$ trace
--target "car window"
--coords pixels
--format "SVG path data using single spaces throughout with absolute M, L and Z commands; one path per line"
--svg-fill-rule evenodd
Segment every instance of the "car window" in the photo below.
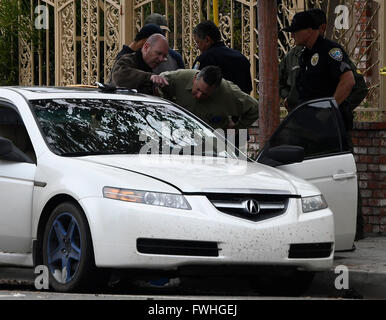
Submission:
M 0 105 L 0 136 L 7 139 L 11 140 L 16 147 L 21 151 L 31 158 L 32 161 L 36 163 L 36 156 L 30 138 L 23 122 L 19 114 L 13 109 L 7 106 Z
M 340 132 L 337 123 L 335 115 L 332 108 L 327 108 L 316 105 L 305 105 L 297 109 L 289 115 L 282 125 L 270 140 L 270 147 L 285 145 L 292 145 L 304 147 L 305 158 L 314 157 L 338 153 L 342 151 Z
M 230 156 L 219 147 L 218 138 L 211 129 L 177 107 L 169 104 L 142 102 L 134 102 L 126 100 L 88 99 L 47 99 L 43 100 L 31 100 L 32 108 L 47 142 L 52 151 L 60 155 L 77 156 L 95 154 L 127 154 L 154 153 L 207 155 Z M 192 146 L 198 147 L 204 143 L 204 148 L 198 153 Z

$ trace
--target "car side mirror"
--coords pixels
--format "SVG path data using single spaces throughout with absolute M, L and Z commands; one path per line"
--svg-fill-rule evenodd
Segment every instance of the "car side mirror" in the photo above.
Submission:
M 301 162 L 304 160 L 304 148 L 300 146 L 290 145 L 282 145 L 274 147 L 268 149 L 265 156 L 266 160 L 265 163 L 273 166 L 277 166 Z
M 11 140 L 1 137 L 0 138 L 0 159 L 10 161 L 16 162 L 20 162 L 35 163 L 30 158 L 13 144 Z

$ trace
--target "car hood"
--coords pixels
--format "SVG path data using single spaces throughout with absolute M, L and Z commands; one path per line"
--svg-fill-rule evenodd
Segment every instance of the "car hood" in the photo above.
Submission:
M 158 155 L 100 155 L 77 158 L 83 161 L 96 163 L 102 165 L 138 173 L 148 176 L 172 185 L 184 193 L 216 192 L 214 190 L 235 189 L 258 189 L 264 191 L 270 191 L 274 193 L 289 193 L 294 194 L 298 193 L 296 188 L 292 180 L 288 175 L 276 169 L 256 163 L 232 159 L 192 156 Z

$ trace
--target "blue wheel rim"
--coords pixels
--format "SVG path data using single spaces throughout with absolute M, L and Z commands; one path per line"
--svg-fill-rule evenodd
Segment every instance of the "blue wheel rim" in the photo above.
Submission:
M 79 226 L 76 220 L 72 214 L 67 212 L 64 212 L 57 216 L 51 226 L 48 236 L 47 251 L 48 267 L 55 280 L 63 284 L 67 284 L 74 278 L 79 266 L 81 258 L 81 235 Z

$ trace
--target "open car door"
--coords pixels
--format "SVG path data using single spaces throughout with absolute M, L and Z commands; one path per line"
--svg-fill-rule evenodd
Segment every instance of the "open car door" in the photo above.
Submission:
M 318 187 L 324 196 L 330 208 L 334 212 L 335 232 L 335 250 L 352 250 L 356 229 L 357 205 L 357 174 L 355 160 L 349 149 L 343 122 L 335 100 L 331 97 L 307 102 L 299 106 L 287 116 L 259 154 L 257 161 L 275 167 L 304 179 Z

